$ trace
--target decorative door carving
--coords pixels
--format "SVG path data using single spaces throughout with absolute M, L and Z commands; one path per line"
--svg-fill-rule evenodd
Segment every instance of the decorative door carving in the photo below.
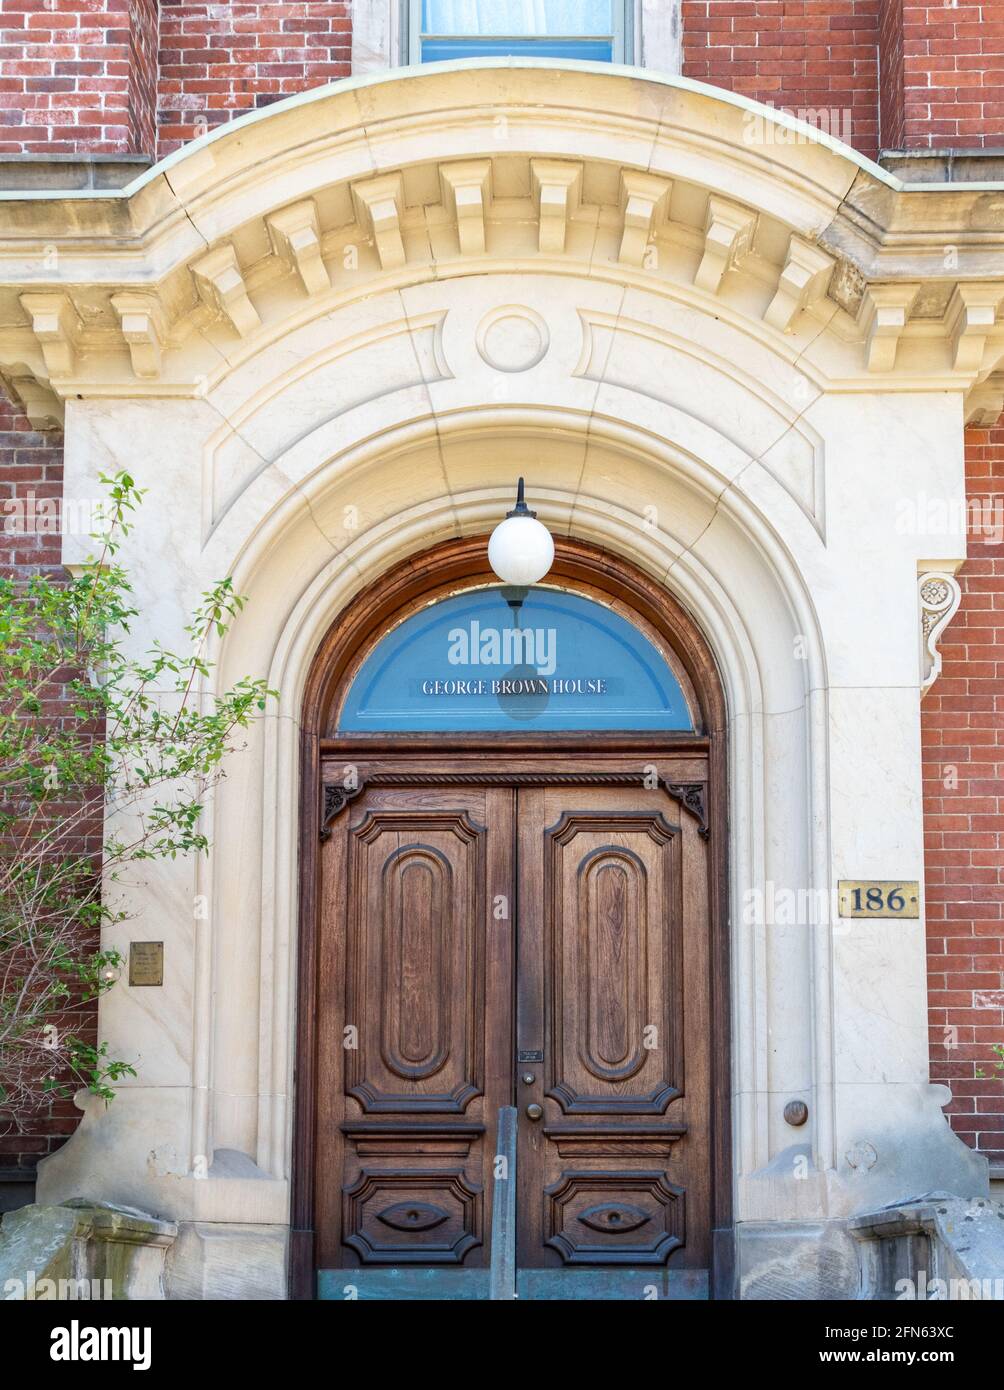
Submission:
M 511 894 L 514 791 L 465 785 L 458 788 L 372 788 L 359 795 L 329 829 L 319 961 L 318 1262 L 323 1269 L 351 1265 L 484 1266 L 486 1259 L 495 1120 L 511 1089 L 512 932 L 493 918 L 494 900 Z
M 699 822 L 661 789 L 557 786 L 520 792 L 518 827 L 519 920 L 517 1049 L 524 1057 L 540 1052 L 544 1060 L 520 1066 L 519 1260 L 522 1267 L 617 1265 L 641 1270 L 673 1261 L 674 1267 L 707 1268 L 709 1256 L 708 960 L 706 850 Z M 540 1119 L 527 1121 L 527 1104 L 541 1106 Z
M 321 1269 L 380 1267 L 483 1269 L 488 1262 L 497 1113 L 505 1103 L 519 1107 L 518 1258 L 521 1269 L 619 1268 L 641 1281 L 656 1267 L 705 1270 L 710 1259 L 708 905 L 705 803 L 690 783 L 647 789 L 629 772 L 589 773 L 582 756 L 557 774 L 517 769 L 449 774 L 445 786 L 430 771 L 365 769 L 359 787 L 323 824 L 325 858 L 319 941 L 317 1259 Z

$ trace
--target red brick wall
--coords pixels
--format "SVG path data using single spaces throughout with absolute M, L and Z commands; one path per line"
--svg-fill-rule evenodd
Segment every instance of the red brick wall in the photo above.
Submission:
M 235 0 L 228 4 L 160 0 L 159 78 L 157 0 L 0 0 L 0 153 L 168 153 L 189 138 L 250 109 L 350 74 L 351 26 L 349 1 Z M 683 0 L 683 73 L 801 114 L 872 156 L 884 148 L 973 147 L 1004 145 L 1004 3 L 919 3 L 915 0 Z
M 157 100 L 159 25 L 159 0 L 133 0 L 132 9 L 133 21 L 130 27 L 130 63 L 129 108 L 136 152 L 157 156 L 156 104 Z
M 42 529 L 26 536 L 7 529 L 12 510 L 2 505 L 14 498 L 57 498 L 63 494 L 63 448 L 60 434 L 39 434 L 16 408 L 0 397 L 0 573 L 25 578 L 40 571 L 61 577 L 61 537 Z M 8 1119 L 0 1110 L 0 1170 L 33 1166 L 39 1159 L 63 1144 L 82 1118 L 70 1099 L 54 1099 L 45 1113 L 31 1119 L 25 1132 L 13 1133 Z M 63 1013 L 58 1021 L 62 1027 L 93 1043 L 97 1035 L 95 1008 L 93 1004 Z M 93 826 L 93 837 L 82 842 L 87 849 L 100 850 L 100 821 Z M 62 700 L 54 698 L 53 718 L 72 707 L 64 692 Z
M 973 1147 L 1004 1162 L 1004 1071 L 997 1071 L 993 1046 L 1004 1044 L 1004 544 L 970 525 L 969 558 L 961 574 L 963 604 L 942 637 L 943 672 L 922 703 L 925 798 L 926 881 L 932 1079 L 950 1084 L 954 1098 L 948 1111 L 954 1129 Z M 985 519 L 999 526 L 1004 505 L 1004 416 L 995 428 L 966 431 L 967 474 L 970 497 L 988 501 Z
M 156 22 L 156 0 L 0 0 L 0 154 L 153 153 L 153 32 Z
M 32 492 L 37 499 L 62 497 L 63 446 L 61 434 L 36 432 L 18 408 L 0 395 L 0 506 L 13 498 L 25 498 Z M 8 523 L 12 509 L 5 508 L 0 523 L 0 566 L 5 574 L 23 576 L 42 571 L 57 575 L 62 574 L 60 537 L 42 530 L 30 535 L 18 535 Z
M 911 0 L 888 0 L 890 9 L 902 10 L 903 62 L 901 142 L 896 143 L 905 149 L 930 148 L 978 148 L 1004 145 L 1004 2 L 992 0 L 988 3 L 915 3 Z M 883 135 L 883 145 L 894 147 Z
M 227 5 L 161 0 L 160 75 L 158 94 L 159 154 L 161 158 L 185 141 L 254 108 L 349 75 L 351 64 L 351 24 L 348 3 L 234 3 Z
M 880 62 L 880 145 L 883 149 L 897 150 L 902 148 L 904 111 L 903 96 L 904 57 L 903 12 L 901 0 L 885 0 L 882 5 L 879 42 Z
M 683 74 L 796 113 L 873 157 L 878 151 L 878 0 L 686 0 L 682 0 Z M 812 116 L 813 111 L 827 113 L 822 119 Z

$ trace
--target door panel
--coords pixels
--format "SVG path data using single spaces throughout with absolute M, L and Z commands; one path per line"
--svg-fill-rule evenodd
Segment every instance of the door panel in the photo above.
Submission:
M 484 1265 L 489 1237 L 491 1172 L 496 1115 L 511 1091 L 511 922 L 493 918 L 493 902 L 511 894 L 513 792 L 467 786 L 457 789 L 372 789 L 354 801 L 328 842 L 325 878 L 332 886 L 322 930 L 318 1196 L 320 1265 Z
M 656 1282 L 663 1296 L 692 1296 L 710 1262 L 709 992 L 707 851 L 699 820 L 663 790 L 586 784 L 541 786 L 538 772 L 525 774 L 536 785 L 366 786 L 334 823 L 324 850 L 318 962 L 317 1263 L 337 1298 L 340 1269 L 386 1270 L 388 1279 L 452 1278 L 488 1265 L 497 1115 L 503 1104 L 519 1107 L 517 1219 L 519 1268 L 545 1278 L 600 1279 L 618 1269 L 639 1298 Z
M 663 1265 L 672 1255 L 674 1268 L 708 1266 L 708 1055 L 706 850 L 695 821 L 661 790 L 559 787 L 520 791 L 518 820 L 519 928 L 518 1047 L 520 1062 L 519 1257 L 520 1267 L 623 1265 L 635 1268 Z M 528 1118 L 527 1105 L 543 1108 L 538 1121 Z

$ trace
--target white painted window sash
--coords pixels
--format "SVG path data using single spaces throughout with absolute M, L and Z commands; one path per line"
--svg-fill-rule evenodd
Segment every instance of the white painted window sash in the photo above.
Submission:
M 636 12 L 638 0 L 613 0 L 612 62 L 616 64 L 636 62 Z M 400 29 L 402 62 L 416 64 L 421 64 L 421 39 L 422 0 L 402 0 Z M 587 38 L 592 36 L 582 35 L 556 35 L 549 38 Z M 493 39 L 507 37 L 532 37 L 491 35 Z

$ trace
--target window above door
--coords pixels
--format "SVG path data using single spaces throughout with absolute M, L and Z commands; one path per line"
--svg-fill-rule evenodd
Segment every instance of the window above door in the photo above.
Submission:
M 496 586 L 469 590 L 418 609 L 385 634 L 364 659 L 349 686 L 338 720 L 338 732 L 604 730 L 694 731 L 696 702 L 687 676 L 650 635 L 618 611 L 584 595 L 543 586 L 519 590 Z
M 629 60 L 634 0 L 406 0 L 409 62 L 424 63 L 456 59 L 514 56 L 621 63 Z

